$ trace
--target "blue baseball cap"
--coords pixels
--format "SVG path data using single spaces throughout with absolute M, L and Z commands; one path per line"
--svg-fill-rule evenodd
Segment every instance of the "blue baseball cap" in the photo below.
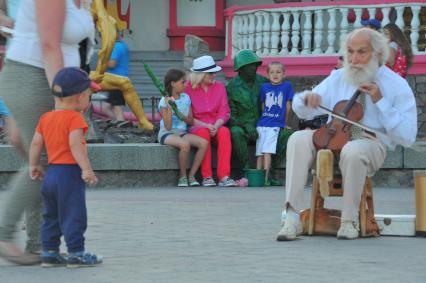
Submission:
M 91 81 L 87 73 L 84 71 L 76 67 L 66 67 L 57 72 L 54 78 L 52 86 L 52 92 L 54 96 L 61 97 L 66 97 L 81 93 L 87 89 L 90 88 L 95 91 L 98 91 L 102 88 L 96 83 Z
M 376 29 L 377 30 L 379 30 L 381 27 L 381 22 L 376 19 L 369 19 L 367 20 L 361 20 L 361 24 L 364 26 L 370 26 Z

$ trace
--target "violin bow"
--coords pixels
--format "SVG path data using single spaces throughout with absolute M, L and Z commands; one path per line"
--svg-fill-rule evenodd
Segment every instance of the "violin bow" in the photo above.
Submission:
M 318 107 L 325 111 L 328 114 L 336 118 L 344 121 L 351 124 L 359 127 L 367 131 L 372 132 L 378 134 L 387 136 L 387 134 L 381 131 L 374 129 L 371 128 L 355 121 L 353 121 L 323 106 L 319 105 Z

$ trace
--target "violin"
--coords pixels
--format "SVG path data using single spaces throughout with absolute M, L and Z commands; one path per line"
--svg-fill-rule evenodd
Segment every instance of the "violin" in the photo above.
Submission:
M 330 149 L 335 155 L 339 155 L 343 147 L 352 137 L 352 125 L 354 124 L 335 117 L 337 115 L 332 115 L 333 118 L 330 122 L 316 130 L 313 136 L 313 142 L 317 150 L 322 149 Z M 349 100 L 341 100 L 335 105 L 332 112 L 333 112 L 346 119 L 345 120 L 355 121 L 355 122 L 359 121 L 363 118 L 364 112 L 362 104 L 355 101 L 362 92 L 358 89 Z M 326 109 L 326 108 L 320 106 L 321 108 Z

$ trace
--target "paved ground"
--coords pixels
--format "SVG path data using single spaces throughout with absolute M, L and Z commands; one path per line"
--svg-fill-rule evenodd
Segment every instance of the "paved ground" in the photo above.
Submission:
M 0 259 L 0 283 L 15 282 L 168 282 L 426 282 L 425 258 L 426 252 L 426 239 L 411 237 L 386 237 L 362 239 L 351 241 L 339 241 L 332 237 L 307 237 L 291 242 L 276 242 L 275 238 L 280 226 L 280 213 L 285 190 L 276 188 L 198 189 L 158 188 L 130 189 L 118 189 L 111 190 L 88 190 L 89 226 L 86 236 L 88 250 L 103 254 L 106 261 L 101 267 L 71 270 L 65 268 L 43 269 L 37 266 L 29 267 L 14 266 Z M 414 214 L 414 190 L 410 188 L 398 188 L 392 189 L 374 188 L 376 213 L 385 214 Z M 0 192 L 0 206 L 4 203 L 5 192 Z M 19 231 L 19 240 L 22 245 L 25 232 Z M 337 206 L 334 200 L 330 206 Z

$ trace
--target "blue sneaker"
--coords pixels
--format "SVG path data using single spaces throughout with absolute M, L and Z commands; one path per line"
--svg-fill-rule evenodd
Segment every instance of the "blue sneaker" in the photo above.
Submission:
M 67 261 L 67 266 L 68 268 L 89 267 L 97 265 L 102 263 L 103 261 L 102 256 L 96 255 L 97 254 L 92 254 L 85 252 L 78 252 L 76 253 L 69 253 L 69 255 Z
M 64 257 L 57 251 L 43 251 L 41 254 L 41 267 L 58 267 L 65 266 L 67 262 L 67 261 L 66 257 Z

